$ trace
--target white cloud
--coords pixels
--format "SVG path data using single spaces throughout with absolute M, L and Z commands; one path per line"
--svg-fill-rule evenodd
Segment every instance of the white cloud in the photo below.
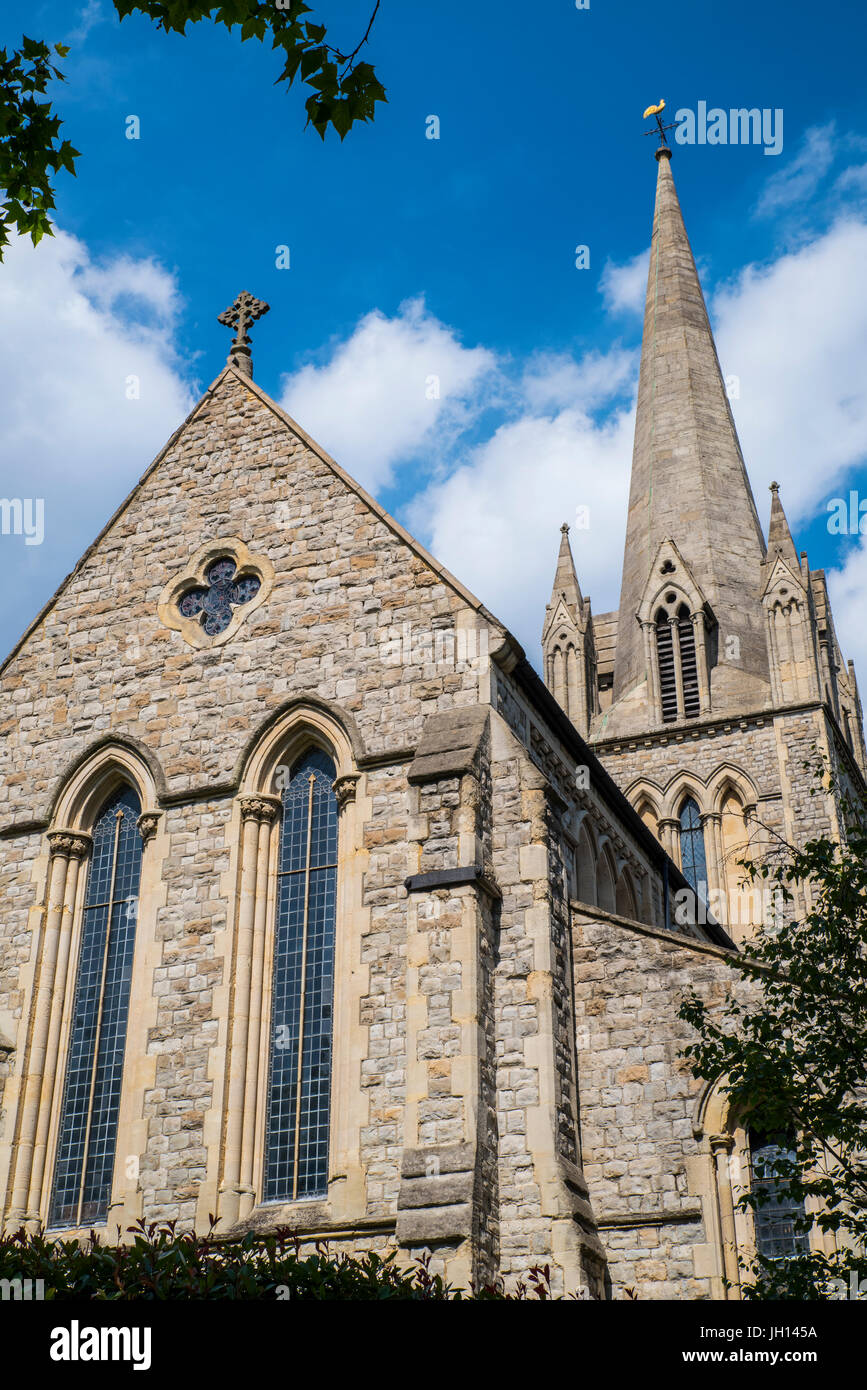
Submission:
M 565 354 L 540 354 L 531 360 L 524 372 L 520 388 L 530 409 L 540 411 L 569 408 L 591 410 L 618 397 L 626 391 L 631 393 L 637 376 L 639 352 L 616 348 L 607 353 L 591 351 L 579 361 Z
M 410 523 L 429 538 L 431 551 L 455 572 L 518 637 L 535 661 L 545 606 L 550 596 L 563 520 L 573 527 L 571 538 L 582 592 L 592 596 L 596 613 L 618 605 L 634 417 L 631 410 L 619 409 L 601 426 L 577 409 L 564 409 L 549 417 L 531 412 L 497 430 L 491 439 L 474 450 L 448 480 L 431 486 L 410 508 Z M 581 529 L 577 509 L 587 508 L 588 527 Z
M 649 266 L 650 252 L 649 247 L 623 264 L 607 261 L 600 278 L 600 288 L 607 311 L 643 314 L 645 301 Z
M 835 152 L 836 132 L 834 123 L 830 122 L 826 126 L 808 128 L 797 154 L 785 167 L 769 177 L 756 208 L 757 216 L 770 216 L 798 204 L 803 204 L 812 197 L 833 162 Z
M 404 302 L 393 319 L 376 310 L 362 319 L 349 339 L 337 345 L 325 365 L 309 364 L 285 380 L 280 404 L 369 490 L 381 488 L 392 482 L 395 465 L 415 455 L 422 446 L 439 455 L 470 420 L 479 402 L 482 383 L 490 383 L 497 363 L 494 354 L 483 348 L 464 348 L 456 334 L 428 312 L 421 298 Z
M 83 45 L 91 30 L 96 26 L 107 18 L 101 0 L 87 0 L 87 2 L 77 13 L 75 26 L 65 37 L 65 43 L 71 47 Z
M 45 539 L 43 545 L 24 548 L 21 536 L 0 536 L 0 549 L 18 590 L 15 611 L 0 619 L 0 645 L 5 653 L 94 537 L 193 404 L 172 348 L 179 299 L 173 277 L 151 260 L 137 262 L 125 256 L 102 264 L 93 263 L 83 242 L 59 230 L 35 248 L 23 237 L 8 246 L 0 275 L 0 369 L 4 382 L 4 413 L 0 449 L 0 496 L 45 499 Z M 129 379 L 137 379 L 140 399 L 127 399 Z
M 764 267 L 748 266 L 733 283 L 714 295 L 712 303 L 719 353 L 725 372 L 738 377 L 740 396 L 732 405 L 751 478 L 757 494 L 775 477 L 783 484 L 783 498 L 790 520 L 810 518 L 848 471 L 864 460 L 867 441 L 867 224 L 841 220 L 822 236 Z
M 285 382 L 282 405 L 368 488 L 383 487 L 423 461 L 434 478 L 406 507 L 407 520 L 417 535 L 517 633 L 534 656 L 544 605 L 550 593 L 562 521 L 575 525 L 578 507 L 589 509 L 589 530 L 573 530 L 584 586 L 597 582 L 606 606 L 616 605 L 626 508 L 632 427 L 631 403 L 637 378 L 638 353 L 616 347 L 606 354 L 593 351 L 578 360 L 566 354 L 538 354 L 521 366 L 499 362 L 488 349 L 462 347 L 453 330 L 436 320 L 418 298 L 404 303 L 395 319 L 376 311 L 362 319 L 348 339 L 336 345 L 324 366 L 306 366 Z M 501 422 L 487 442 L 471 446 L 468 438 L 493 406 Z M 432 374 L 440 377 L 440 400 L 428 400 L 425 387 Z M 605 406 L 610 419 L 599 425 L 589 413 Z
M 851 166 L 842 172 L 835 184 L 836 191 L 847 196 L 867 194 L 867 164 Z
M 867 546 L 863 537 L 851 548 L 844 564 L 838 569 L 827 569 L 826 573 L 835 626 L 845 660 L 854 660 L 862 701 L 867 697 L 867 626 L 864 622 L 865 596 L 867 592 Z
M 86 298 L 97 308 L 111 312 L 121 311 L 125 308 L 145 327 L 150 323 L 158 336 L 164 336 L 165 329 L 176 321 L 180 310 L 180 301 L 175 280 L 152 258 L 137 260 L 123 254 L 105 265 L 81 264 L 77 273 L 77 286 Z

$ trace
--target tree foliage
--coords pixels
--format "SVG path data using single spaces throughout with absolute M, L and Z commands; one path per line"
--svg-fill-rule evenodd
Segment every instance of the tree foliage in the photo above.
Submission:
M 248 1233 L 241 1239 L 229 1242 L 188 1232 L 177 1234 L 174 1222 L 139 1224 L 129 1229 L 130 1242 L 105 1245 L 93 1231 L 88 1241 L 64 1240 L 22 1231 L 0 1238 L 0 1280 L 42 1280 L 45 1301 L 91 1300 L 104 1301 L 197 1299 L 375 1301 L 545 1300 L 550 1297 L 549 1269 L 536 1268 L 511 1296 L 499 1284 L 468 1294 L 449 1285 L 422 1259 L 409 1269 L 399 1267 L 393 1255 L 384 1258 L 372 1252 L 359 1257 L 346 1254 L 330 1255 L 325 1247 L 318 1245 L 316 1254 L 301 1256 L 299 1237 L 287 1229 L 263 1237 Z
M 62 167 L 75 174 L 74 162 L 79 153 L 68 140 L 59 140 L 60 119 L 55 115 L 49 102 L 38 100 L 45 95 L 50 80 L 64 80 L 53 56 L 65 57 L 69 50 L 58 44 L 53 50 L 44 43 L 24 37 L 20 49 L 10 52 L 0 48 L 0 189 L 4 198 L 0 208 L 0 259 L 12 226 L 21 234 L 29 234 L 35 245 L 51 229 L 49 211 L 54 208 L 53 177 Z
M 351 52 L 345 53 L 328 43 L 326 26 L 304 17 L 313 11 L 303 0 L 227 0 L 223 4 L 201 3 L 196 0 L 112 0 L 121 19 L 137 11 L 151 18 L 165 31 L 185 34 L 187 25 L 210 20 L 231 30 L 239 28 L 242 41 L 271 39 L 272 50 L 279 50 L 283 68 L 276 80 L 291 86 L 298 76 L 312 91 L 306 102 L 307 120 L 324 139 L 330 124 L 343 139 L 355 122 L 373 121 L 376 103 L 388 100 L 371 64 L 359 60 L 359 53 L 367 43 L 381 0 L 376 0 L 365 32 Z
M 218 5 L 191 0 L 112 0 L 120 20 L 137 12 L 150 18 L 164 31 L 185 34 L 189 25 L 209 21 L 240 33 L 241 40 L 270 41 L 282 67 L 275 81 L 292 85 L 297 79 L 310 90 L 306 102 L 307 122 L 324 139 L 330 126 L 342 140 L 355 124 L 374 120 L 376 104 L 388 100 L 372 65 L 359 57 L 368 41 L 381 0 L 376 0 L 367 27 L 352 50 L 346 53 L 329 43 L 326 25 L 313 21 L 311 8 L 301 0 L 228 0 Z M 0 49 L 0 229 L 0 260 L 12 228 L 36 242 L 51 231 L 50 211 L 54 208 L 54 177 L 62 168 L 75 175 L 75 161 L 81 153 L 67 140 L 59 140 L 60 121 L 47 97 L 49 82 L 66 80 L 55 59 L 66 57 L 70 49 L 24 37 L 18 50 Z
M 721 1078 L 733 1114 L 751 1129 L 779 1138 L 788 1154 L 774 1161 L 777 1182 L 755 1182 L 737 1202 L 745 1212 L 781 1202 L 784 1194 L 806 1205 L 806 1215 L 794 1220 L 797 1233 L 827 1232 L 836 1246 L 834 1255 L 814 1250 L 777 1259 L 757 1256 L 742 1290 L 748 1298 L 824 1299 L 845 1296 L 867 1278 L 867 829 L 867 809 L 859 792 L 843 795 L 824 772 L 817 770 L 816 796 L 835 796 L 844 830 L 842 843 L 820 836 L 799 847 L 781 844 L 767 858 L 740 860 L 747 877 L 771 882 L 785 905 L 748 945 L 749 955 L 733 959 L 731 969 L 752 987 L 732 994 L 719 1015 L 693 993 L 684 1002 L 679 1015 L 696 1029 L 700 1038 L 684 1049 L 694 1075 L 708 1082 Z

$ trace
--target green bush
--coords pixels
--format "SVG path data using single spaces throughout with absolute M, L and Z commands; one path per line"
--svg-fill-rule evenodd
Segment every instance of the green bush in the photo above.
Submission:
M 508 1296 L 500 1284 L 471 1292 L 457 1290 L 430 1272 L 428 1259 L 418 1260 L 412 1269 L 398 1268 L 394 1256 L 331 1254 L 319 1244 L 314 1255 L 301 1256 L 299 1235 L 286 1229 L 262 1237 L 249 1232 L 240 1240 L 228 1241 L 189 1232 L 176 1233 L 174 1222 L 145 1225 L 142 1221 L 129 1229 L 130 1242 L 105 1245 L 94 1231 L 86 1241 L 63 1240 L 22 1230 L 0 1239 L 0 1280 L 43 1280 L 45 1300 L 172 1300 L 176 1299 L 317 1300 L 387 1300 L 546 1299 L 551 1296 L 548 1267 L 532 1270 L 528 1281 Z

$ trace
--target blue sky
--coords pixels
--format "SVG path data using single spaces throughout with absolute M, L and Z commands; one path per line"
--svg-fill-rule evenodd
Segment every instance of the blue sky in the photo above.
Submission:
M 56 98 L 66 136 L 83 152 L 76 179 L 60 176 L 55 241 L 12 247 L 0 272 L 5 427 L 0 445 L 0 496 L 45 498 L 45 539 L 39 547 L 0 535 L 10 601 L 0 616 L 0 649 L 8 650 L 224 362 L 229 336 L 215 317 L 243 287 L 272 305 L 254 336 L 256 379 L 515 630 L 534 660 L 562 522 L 588 506 L 590 528 L 572 531 L 580 580 L 598 612 L 617 606 L 646 249 L 649 243 L 656 167 L 640 112 L 664 94 L 669 109 L 748 106 L 783 111 L 783 151 L 775 157 L 752 145 L 677 147 L 673 170 L 703 279 L 762 520 L 767 519 L 769 479 L 778 476 L 799 546 L 832 572 L 839 635 L 867 679 L 867 638 L 859 621 L 867 568 L 861 537 L 828 534 L 827 501 L 867 487 L 867 93 L 862 75 L 867 19 L 852 3 L 671 3 L 663 8 L 615 0 L 547 0 L 535 6 L 450 0 L 429 6 L 383 0 L 368 53 L 391 98 L 373 125 L 324 142 L 304 127 L 303 92 L 274 85 L 278 62 L 268 49 L 201 24 L 184 38 L 164 35 L 142 17 L 119 23 L 109 3 L 4 2 L 0 43 L 15 47 L 22 33 L 73 45 Z M 352 47 L 368 21 L 368 3 L 322 0 L 333 41 Z M 589 246 L 590 268 L 575 269 L 575 246 Z M 426 140 L 426 117 L 439 116 L 440 140 Z M 140 118 L 141 139 L 124 138 L 129 115 Z M 277 247 L 290 247 L 290 270 L 276 268 Z M 140 379 L 139 399 L 125 398 L 129 376 Z

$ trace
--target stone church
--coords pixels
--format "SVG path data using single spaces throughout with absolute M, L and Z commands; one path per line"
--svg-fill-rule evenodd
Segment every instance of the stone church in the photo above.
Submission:
M 731 953 L 765 910 L 740 883 L 739 853 L 816 830 L 838 834 L 836 805 L 803 767 L 815 745 L 842 776 L 860 784 L 866 758 L 856 683 L 837 646 L 823 575 L 797 554 L 775 486 L 766 544 L 746 473 L 671 172 L 669 149 L 661 147 L 620 611 L 595 617 L 581 592 L 565 531 L 543 633 L 544 682 L 508 630 L 253 382 L 248 327 L 268 307 L 243 294 L 222 318 L 238 331 L 228 364 L 0 667 L 0 1207 L 4 1228 L 115 1235 L 142 1216 L 229 1235 L 287 1225 L 336 1251 L 423 1253 L 457 1285 L 515 1279 L 547 1263 L 554 1290 L 593 1298 L 737 1298 L 740 1258 L 792 1248 L 787 1214 L 756 1224 L 734 1208 L 757 1143 L 715 1086 L 695 1083 L 678 1055 L 688 1035 L 676 1012 L 687 988 L 721 1000 Z

